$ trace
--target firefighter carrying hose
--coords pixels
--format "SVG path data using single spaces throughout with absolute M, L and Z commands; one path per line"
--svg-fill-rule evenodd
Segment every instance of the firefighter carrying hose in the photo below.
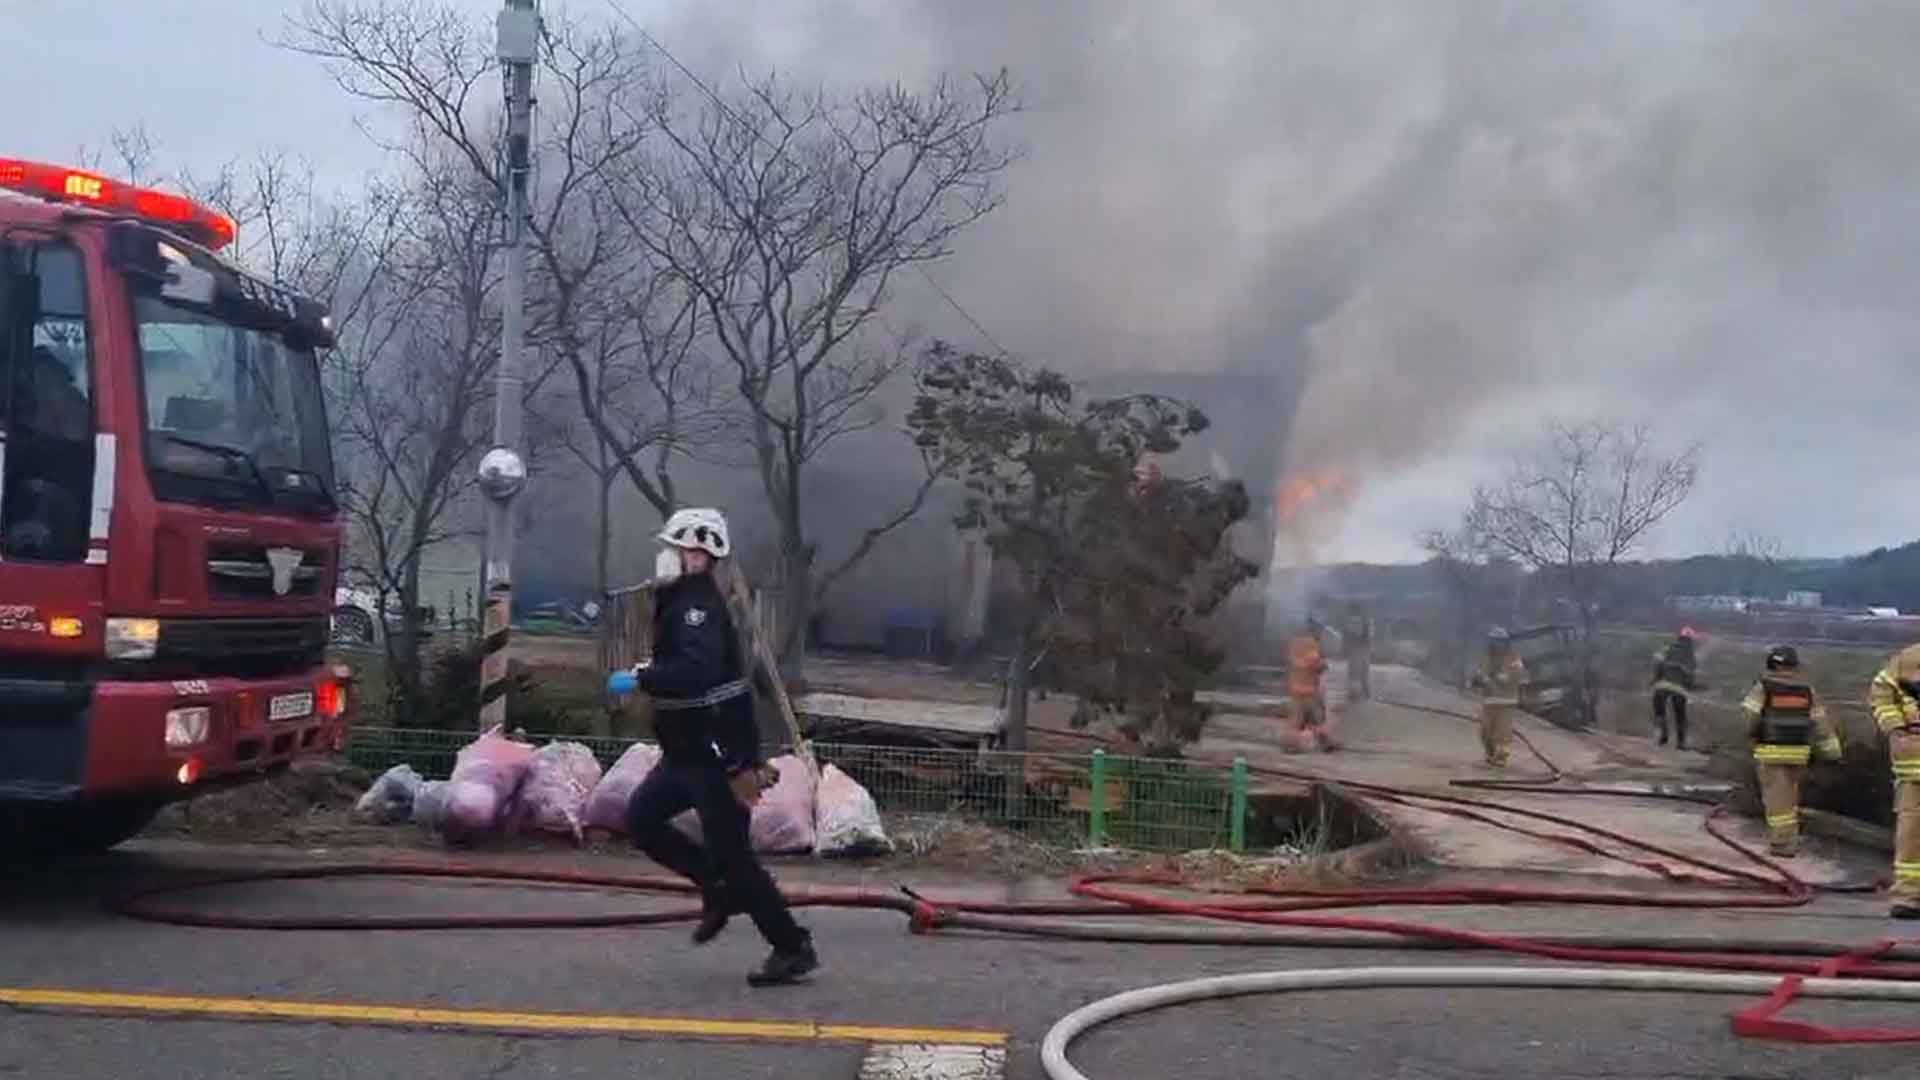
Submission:
M 747 665 L 742 656 L 727 602 L 711 571 L 731 551 L 726 522 L 716 509 L 686 509 L 673 514 L 658 537 L 666 545 L 657 560 L 652 656 L 633 670 L 639 688 L 652 696 L 657 740 L 664 757 L 633 793 L 626 813 L 633 842 L 654 861 L 697 884 L 702 895 L 702 916 L 692 935 L 695 945 L 713 940 L 736 912 L 748 914 L 773 951 L 761 969 L 747 976 L 752 986 L 798 983 L 819 966 L 810 934 L 795 921 L 782 894 L 749 846 L 750 809 L 765 783 Z M 697 846 L 668 823 L 690 807 L 697 813 L 706 847 Z
M 1798 653 L 1792 646 L 1775 646 L 1765 658 L 1766 672 L 1753 686 L 1741 704 L 1748 721 L 1771 854 L 1790 858 L 1798 852 L 1800 799 L 1803 780 L 1813 755 L 1826 760 L 1839 760 L 1842 746 L 1810 683 L 1801 674 Z
M 1321 639 L 1321 627 L 1316 619 L 1309 617 L 1289 640 L 1287 648 L 1287 683 L 1289 710 L 1288 728 L 1283 740 L 1286 749 L 1295 752 L 1309 751 L 1317 746 L 1324 750 L 1336 749 L 1322 684 L 1323 676 L 1328 667 Z
M 1699 689 L 1697 680 L 1696 631 L 1690 627 L 1682 627 L 1676 638 L 1655 656 L 1655 668 L 1652 679 L 1652 710 L 1659 732 L 1658 745 L 1666 745 L 1669 737 L 1668 716 L 1671 711 L 1676 749 L 1687 750 L 1687 712 L 1690 694 Z
M 1920 643 L 1897 653 L 1875 677 L 1869 688 L 1869 704 L 1879 729 L 1887 736 L 1893 773 L 1896 822 L 1893 883 L 1890 895 L 1890 913 L 1894 918 L 1920 919 Z
M 1488 633 L 1486 657 L 1471 679 L 1471 684 L 1482 693 L 1481 735 L 1486 763 L 1499 769 L 1509 763 L 1514 717 L 1519 707 L 1521 690 L 1527 679 L 1525 664 L 1513 648 L 1508 632 L 1503 627 L 1495 627 Z

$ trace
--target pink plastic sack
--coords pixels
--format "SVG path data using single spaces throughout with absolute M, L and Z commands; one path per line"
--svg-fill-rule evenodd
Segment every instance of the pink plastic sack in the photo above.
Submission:
M 450 839 L 462 838 L 498 830 L 509 819 L 517 793 L 527 777 L 535 750 L 533 746 L 508 739 L 497 726 L 460 750 L 445 791 L 444 813 L 439 822 L 439 831 Z
M 749 830 L 749 846 L 755 853 L 774 854 L 812 851 L 814 839 L 813 815 L 814 777 L 803 761 L 793 755 L 786 755 L 769 762 L 780 774 L 779 782 L 763 793 L 751 812 Z M 697 815 L 689 812 L 674 819 L 673 825 L 697 844 L 704 841 Z
M 519 811 L 523 822 L 543 831 L 572 835 L 577 842 L 583 841 L 587 800 L 602 779 L 602 769 L 591 750 L 578 742 L 555 742 L 539 748 L 532 757 L 527 776 L 519 795 Z
M 593 790 L 586 803 L 584 821 L 586 828 L 601 829 L 624 835 L 627 831 L 627 809 L 633 793 L 661 759 L 661 752 L 653 744 L 635 743 L 605 773 Z M 690 838 L 698 842 L 700 838 L 696 815 L 690 810 L 676 817 L 672 824 Z
M 750 819 L 750 843 L 757 852 L 811 851 L 813 844 L 813 781 L 811 771 L 795 756 L 782 756 L 771 763 L 780 773 L 779 783 L 763 794 Z M 634 744 L 606 772 L 586 802 L 585 826 L 624 834 L 627 828 L 626 811 L 633 792 L 660 761 L 660 751 L 650 744 Z M 698 844 L 703 837 L 696 815 L 691 809 L 673 818 L 672 826 Z
M 824 768 L 816 793 L 816 851 L 822 855 L 880 854 L 892 851 L 892 843 L 885 835 L 877 805 L 866 789 L 837 767 L 830 764 Z
M 816 783 L 812 769 L 797 756 L 785 755 L 770 762 L 779 772 L 779 779 L 775 786 L 763 792 L 751 815 L 750 844 L 755 851 L 766 853 L 810 852 L 815 840 L 814 808 Z
M 585 822 L 587 827 L 624 833 L 627 827 L 626 818 L 627 806 L 633 792 L 662 757 L 657 747 L 644 743 L 635 743 L 608 769 L 593 790 L 586 803 Z

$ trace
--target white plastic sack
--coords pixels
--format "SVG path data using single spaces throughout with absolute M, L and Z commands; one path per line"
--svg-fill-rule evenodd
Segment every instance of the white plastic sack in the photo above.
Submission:
M 583 841 L 587 802 L 602 778 L 602 769 L 591 750 L 578 742 L 555 742 L 539 748 L 532 756 L 527 777 L 520 792 L 519 808 L 525 822 L 542 831 L 571 834 L 577 842 Z
M 868 791 L 835 765 L 827 764 L 824 769 L 816 791 L 816 852 L 824 856 L 878 854 L 891 852 L 894 847 L 885 834 L 877 806 Z
M 773 787 L 763 792 L 751 815 L 750 843 L 753 850 L 765 853 L 787 853 L 812 851 L 815 839 L 814 805 L 815 797 L 815 779 L 812 769 L 798 756 L 784 755 L 769 763 L 779 771 L 779 780 Z
M 450 784 L 444 781 L 425 781 L 416 791 L 413 804 L 413 821 L 423 830 L 434 833 L 442 833 L 446 825 Z
M 381 775 L 356 803 L 354 812 L 359 818 L 378 824 L 390 824 L 407 820 L 413 815 L 416 796 L 423 782 L 421 777 L 410 765 L 402 764 L 389 769 Z

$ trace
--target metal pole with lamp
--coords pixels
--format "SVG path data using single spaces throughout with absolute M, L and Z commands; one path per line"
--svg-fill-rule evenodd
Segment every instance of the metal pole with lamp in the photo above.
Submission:
M 504 179 L 506 206 L 505 239 L 506 266 L 504 284 L 501 352 L 497 368 L 493 447 L 481 458 L 478 481 L 487 502 L 485 565 L 487 593 L 482 639 L 480 726 L 482 731 L 505 724 L 514 540 L 513 500 L 526 486 L 527 466 L 518 449 L 521 441 L 526 254 L 533 64 L 537 57 L 539 22 L 534 0 L 508 0 L 497 20 L 497 56 L 503 65 L 507 118 Z

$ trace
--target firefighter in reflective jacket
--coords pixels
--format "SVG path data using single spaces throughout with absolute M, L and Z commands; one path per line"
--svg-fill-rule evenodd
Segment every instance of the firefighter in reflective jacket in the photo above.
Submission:
M 1802 782 L 1812 756 L 1838 761 L 1842 746 L 1812 688 L 1800 672 L 1797 650 L 1790 646 L 1776 646 L 1766 655 L 1766 671 L 1745 697 L 1742 706 L 1747 717 L 1771 853 L 1787 858 L 1797 854 L 1799 839 L 1799 813 Z
M 1914 645 L 1895 655 L 1875 677 L 1869 689 L 1869 704 L 1880 731 L 1887 736 L 1894 780 L 1894 808 L 1896 815 L 1894 877 L 1890 900 L 1891 914 L 1897 918 L 1920 918 L 1920 645 Z
M 1672 729 L 1678 749 L 1687 750 L 1687 730 L 1689 695 L 1698 689 L 1696 647 L 1697 632 L 1692 627 L 1683 627 L 1675 639 L 1656 655 L 1652 684 L 1652 708 L 1660 745 L 1666 745 L 1669 737 L 1668 714 L 1672 715 Z
M 726 600 L 710 571 L 731 552 L 726 523 L 717 510 L 691 509 L 675 512 L 658 537 L 666 546 L 656 563 L 653 655 L 633 670 L 639 687 L 653 698 L 655 734 L 664 757 L 632 794 L 627 810 L 630 836 L 651 859 L 697 884 L 702 896 L 702 916 L 692 936 L 696 945 L 717 937 L 734 913 L 747 913 L 773 950 L 762 968 L 747 977 L 755 987 L 799 982 L 819 966 L 810 934 L 797 923 L 775 883 L 749 847 L 750 808 L 764 784 L 749 678 Z M 694 843 L 669 823 L 690 808 L 698 815 L 705 847 Z
M 1300 752 L 1319 748 L 1327 750 L 1337 749 L 1324 696 L 1322 681 L 1328 666 L 1321 641 L 1321 628 L 1317 620 L 1309 618 L 1289 641 L 1287 648 L 1287 682 L 1289 706 L 1289 726 L 1283 737 L 1283 744 L 1289 751 Z
M 1514 715 L 1518 711 L 1521 691 L 1527 679 L 1525 664 L 1513 649 L 1508 632 L 1504 628 L 1496 627 L 1489 632 L 1486 658 L 1471 680 L 1472 685 L 1482 693 L 1481 735 L 1486 763 L 1497 768 L 1506 766 L 1509 762 Z

